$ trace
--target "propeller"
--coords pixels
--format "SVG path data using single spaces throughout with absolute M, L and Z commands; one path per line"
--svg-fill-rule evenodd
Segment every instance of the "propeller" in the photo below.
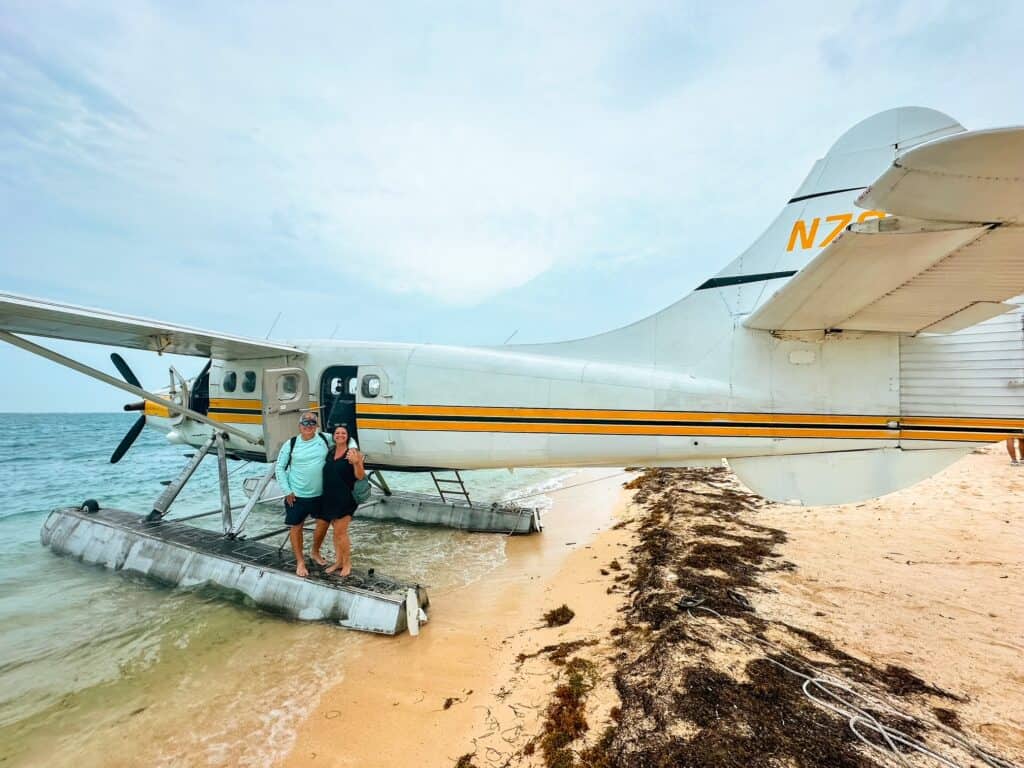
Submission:
M 111 360 L 126 382 L 134 386 L 142 388 L 139 380 L 123 358 L 119 353 L 115 352 L 111 354 Z
M 110 461 L 113 464 L 119 462 L 120 460 L 132 445 L 145 426 L 146 422 L 145 414 L 142 414 L 134 423 L 122 439 L 111 456 Z
M 125 411 L 139 410 L 143 412 L 130 428 L 112 454 L 110 460 L 112 464 L 119 462 L 132 445 L 145 426 L 146 418 L 144 411 L 145 402 L 129 404 L 124 406 Z M 115 352 L 111 354 L 111 360 L 125 381 L 137 387 L 141 387 L 140 382 L 121 355 Z

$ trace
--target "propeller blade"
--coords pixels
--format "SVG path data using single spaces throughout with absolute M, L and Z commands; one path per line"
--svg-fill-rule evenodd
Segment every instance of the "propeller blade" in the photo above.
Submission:
M 141 388 L 141 383 L 135 375 L 121 355 L 115 352 L 111 354 L 111 360 L 126 382 L 135 386 Z
M 143 413 L 135 422 L 123 438 L 111 456 L 110 461 L 113 464 L 119 462 L 124 455 L 132 445 L 145 426 L 146 421 L 146 417 Z

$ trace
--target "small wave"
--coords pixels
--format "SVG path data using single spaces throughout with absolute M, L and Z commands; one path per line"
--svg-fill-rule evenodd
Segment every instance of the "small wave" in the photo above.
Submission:
M 532 484 L 509 490 L 502 495 L 501 500 L 505 502 L 522 501 L 522 506 L 530 506 L 537 507 L 543 510 L 549 509 L 553 504 L 554 500 L 545 494 L 561 489 L 569 479 L 577 474 L 577 470 L 567 470 L 561 474 Z

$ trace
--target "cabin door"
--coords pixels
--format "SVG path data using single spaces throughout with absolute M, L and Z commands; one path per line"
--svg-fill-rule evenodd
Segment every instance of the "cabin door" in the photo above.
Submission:
M 330 435 L 336 426 L 344 425 L 348 428 L 349 436 L 358 442 L 356 419 L 356 400 L 359 383 L 357 366 L 334 365 L 327 368 L 322 375 L 320 398 L 323 428 Z
M 267 461 L 275 461 L 282 445 L 298 433 L 299 412 L 310 407 L 308 378 L 304 369 L 298 368 L 266 369 L 263 374 L 262 400 L 263 434 Z

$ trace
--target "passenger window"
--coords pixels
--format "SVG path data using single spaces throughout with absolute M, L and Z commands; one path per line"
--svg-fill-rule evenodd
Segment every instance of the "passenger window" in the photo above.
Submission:
M 358 377 L 354 377 L 349 380 L 348 385 L 348 394 L 352 395 L 356 395 L 358 388 Z
M 236 390 L 237 382 L 237 375 L 235 371 L 226 371 L 222 380 L 222 389 L 226 392 L 233 392 Z
M 256 375 L 255 371 L 245 371 L 242 386 L 242 391 L 246 393 L 253 393 L 256 389 Z
M 331 379 L 330 390 L 331 394 L 336 396 L 339 395 L 343 392 L 345 380 L 341 377 L 335 377 Z
M 376 375 L 371 374 L 363 377 L 362 392 L 365 397 L 375 398 L 379 395 L 381 386 L 380 377 Z
M 286 374 L 277 379 L 277 397 L 279 401 L 289 401 L 297 398 L 299 380 L 297 374 Z

